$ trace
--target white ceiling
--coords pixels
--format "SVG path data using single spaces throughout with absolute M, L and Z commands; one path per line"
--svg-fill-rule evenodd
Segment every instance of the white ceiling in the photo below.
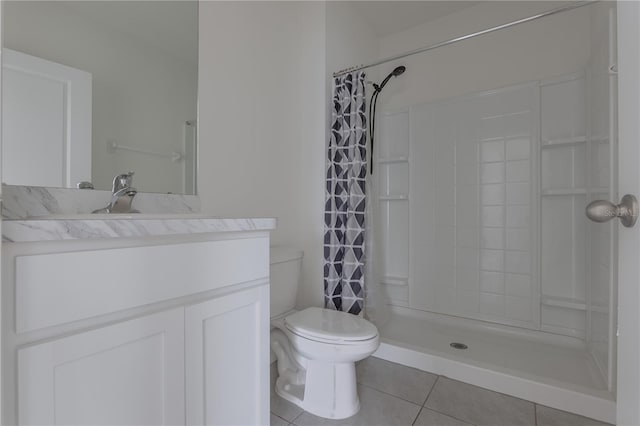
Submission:
M 480 1 L 459 1 L 455 0 L 443 1 L 407 1 L 399 0 L 397 1 L 352 1 L 351 3 L 357 13 L 361 14 L 370 25 L 373 30 L 378 37 L 382 37 L 405 30 L 412 27 L 426 22 L 431 21 L 477 4 Z

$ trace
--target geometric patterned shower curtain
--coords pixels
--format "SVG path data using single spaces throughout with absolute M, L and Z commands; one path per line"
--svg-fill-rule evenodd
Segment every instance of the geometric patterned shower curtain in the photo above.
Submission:
M 361 71 L 334 78 L 331 133 L 328 146 L 324 222 L 324 297 L 325 307 L 358 315 L 364 310 L 365 234 L 365 205 L 366 200 L 365 183 L 367 171 L 365 73 Z

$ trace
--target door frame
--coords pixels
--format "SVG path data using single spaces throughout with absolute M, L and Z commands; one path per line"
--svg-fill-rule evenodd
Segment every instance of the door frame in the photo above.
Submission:
M 617 357 L 617 425 L 640 425 L 640 286 L 640 224 L 633 228 L 624 228 L 619 224 L 618 255 L 618 324 Z M 633 1 L 619 1 L 617 5 L 618 40 L 618 163 L 619 195 L 628 194 L 640 195 L 640 174 L 638 167 L 640 160 L 640 29 L 638 25 L 640 21 L 640 3 Z

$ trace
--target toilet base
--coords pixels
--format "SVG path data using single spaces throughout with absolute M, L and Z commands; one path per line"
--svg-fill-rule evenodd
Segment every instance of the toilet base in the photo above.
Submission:
M 355 363 L 328 363 L 308 360 L 304 384 L 296 384 L 288 383 L 284 376 L 278 377 L 275 388 L 276 393 L 286 400 L 295 404 L 308 412 L 324 418 L 335 419 L 344 419 L 354 415 L 361 409 L 357 391 L 355 368 Z

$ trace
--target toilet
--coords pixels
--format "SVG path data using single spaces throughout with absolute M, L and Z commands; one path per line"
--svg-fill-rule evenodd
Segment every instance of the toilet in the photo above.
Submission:
M 298 311 L 294 309 L 303 255 L 303 251 L 288 247 L 271 247 L 271 348 L 276 357 L 278 375 L 274 391 L 280 396 L 307 411 L 318 416 L 331 419 L 347 418 L 357 413 L 360 407 L 356 384 L 355 363 L 371 355 L 379 346 L 378 330 L 371 322 L 348 313 L 313 307 Z

